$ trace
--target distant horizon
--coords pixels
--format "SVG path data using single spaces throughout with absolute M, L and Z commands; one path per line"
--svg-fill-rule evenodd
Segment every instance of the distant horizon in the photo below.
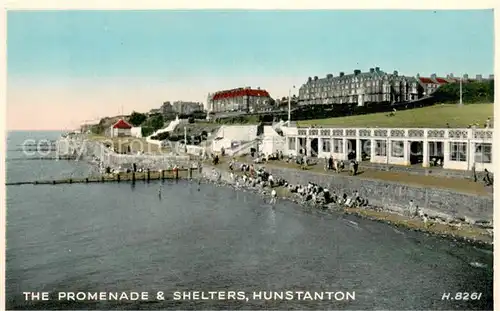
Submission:
M 451 73 L 457 78 L 466 73 L 472 78 L 479 74 L 486 78 L 493 73 L 493 10 L 359 10 L 277 11 L 209 10 L 171 11 L 7 11 L 8 56 L 7 65 L 7 129 L 12 130 L 43 130 L 58 131 L 65 128 L 77 129 L 85 121 L 119 115 L 121 110 L 128 115 L 133 111 L 144 113 L 161 106 L 164 101 L 193 101 L 205 103 L 208 93 L 247 86 L 265 88 L 274 99 L 288 96 L 288 90 L 294 86 L 293 95 L 310 76 L 322 78 L 330 73 L 336 76 L 342 71 L 348 74 L 359 68 L 364 72 L 375 66 L 391 74 L 395 69 L 400 75 L 428 77 L 432 74 L 443 77 Z

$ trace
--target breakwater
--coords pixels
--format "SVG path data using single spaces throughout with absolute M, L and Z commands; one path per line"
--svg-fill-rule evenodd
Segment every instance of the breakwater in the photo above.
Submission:
M 113 174 L 104 174 L 100 176 L 93 176 L 82 178 L 70 178 L 46 180 L 29 181 L 25 181 L 6 183 L 6 186 L 23 185 L 29 184 L 36 185 L 47 185 L 66 184 L 89 183 L 120 182 L 127 182 L 146 181 L 172 179 L 190 179 L 198 176 L 201 171 L 201 168 L 196 169 L 192 168 L 186 169 L 176 169 L 155 171 L 135 172 L 125 172 Z

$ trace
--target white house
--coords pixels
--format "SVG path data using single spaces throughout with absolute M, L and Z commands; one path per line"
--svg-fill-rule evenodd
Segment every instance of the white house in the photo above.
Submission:
M 286 138 L 278 134 L 276 130 L 271 126 L 264 126 L 264 131 L 262 137 L 262 142 L 259 151 L 266 155 L 270 155 L 275 153 L 279 151 L 285 151 L 285 146 Z
M 227 150 L 235 148 L 239 148 L 239 146 L 257 139 L 257 133 L 258 125 L 236 125 L 234 126 L 223 126 L 218 130 L 212 143 L 212 151 L 219 152 L 223 148 Z
M 132 129 L 132 125 L 122 119 L 119 119 L 116 123 L 111 126 L 110 131 L 110 136 L 113 137 L 121 137 L 132 136 L 131 129 Z
M 140 127 L 132 127 L 131 130 L 131 136 L 139 138 L 143 137 L 142 136 L 142 127 L 138 126 Z

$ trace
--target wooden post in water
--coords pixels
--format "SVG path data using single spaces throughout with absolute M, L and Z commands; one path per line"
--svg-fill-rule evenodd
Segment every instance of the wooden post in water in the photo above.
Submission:
M 191 167 L 189 167 L 188 170 L 188 179 L 192 179 L 193 172 L 193 168 Z
M 150 179 L 150 170 L 148 167 L 147 172 L 147 180 L 149 183 Z
M 121 178 L 119 173 L 118 175 L 117 173 L 117 182 L 120 182 L 120 178 Z
M 135 176 L 135 171 L 132 171 L 132 182 L 135 182 L 136 177 Z
M 86 179 L 85 177 L 85 182 L 88 183 L 89 181 L 88 176 Z
M 161 179 L 164 180 L 165 178 L 165 173 L 164 175 L 165 172 L 162 168 L 161 173 Z
M 72 179 L 70 177 L 69 182 L 71 185 L 72 183 Z
M 179 176 L 178 172 L 178 168 L 174 168 L 174 175 L 176 180 L 177 180 Z
M 104 176 L 101 176 L 101 182 L 104 182 Z

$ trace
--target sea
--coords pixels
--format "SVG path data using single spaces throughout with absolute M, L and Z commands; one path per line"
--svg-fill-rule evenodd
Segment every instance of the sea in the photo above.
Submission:
M 192 181 L 140 181 L 133 183 L 38 185 L 6 185 L 7 216 L 6 241 L 6 292 L 7 310 L 49 309 L 54 310 L 103 310 L 118 309 L 141 310 L 234 309 L 257 310 L 267 309 L 286 310 L 493 310 L 493 254 L 491 250 L 421 233 L 396 228 L 387 224 L 305 207 L 283 200 L 270 204 L 269 200 L 256 194 L 207 183 Z M 7 132 L 6 177 L 9 182 L 83 176 L 93 173 L 93 168 L 88 163 L 63 160 L 33 160 L 20 149 L 25 140 L 56 139 L 62 132 Z M 132 292 L 141 294 L 141 299 L 134 299 Z

